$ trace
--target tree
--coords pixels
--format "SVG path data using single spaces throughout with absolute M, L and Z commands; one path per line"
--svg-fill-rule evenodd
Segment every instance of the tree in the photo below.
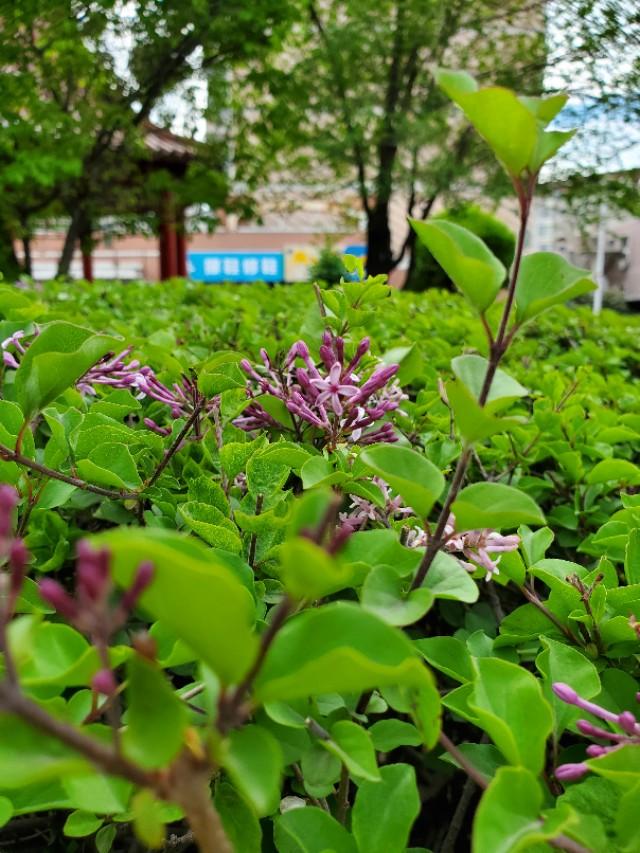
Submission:
M 507 186 L 465 124 L 453 119 L 443 96 L 434 85 L 431 71 L 435 65 L 449 64 L 473 69 L 479 77 L 509 84 L 539 79 L 545 62 L 544 31 L 540 2 L 473 0 L 386 0 L 372 4 L 366 0 L 303 0 L 301 20 L 293 30 L 285 49 L 268 70 L 258 69 L 238 80 L 240 99 L 252 103 L 269 87 L 257 110 L 266 147 L 279 167 L 307 175 L 307 179 L 355 186 L 366 221 L 369 273 L 389 273 L 412 247 L 413 234 L 395 254 L 391 242 L 390 216 L 393 199 L 403 198 L 407 215 L 425 217 L 439 197 L 469 193 L 479 180 L 493 192 L 503 192 Z M 240 123 L 238 153 L 242 157 L 242 139 L 251 139 Z
M 549 61 L 560 64 L 560 51 L 549 44 L 549 4 L 538 0 L 381 0 L 300 0 L 300 20 L 290 33 L 285 48 L 270 67 L 245 71 L 237 78 L 237 155 L 243 176 L 256 162 L 256 136 L 262 141 L 260 166 L 268 165 L 278 174 L 329 186 L 334 193 L 346 188 L 354 189 L 365 219 L 370 274 L 389 273 L 412 249 L 416 235 L 409 231 L 403 246 L 393 247 L 391 237 L 392 208 L 403 202 L 405 214 L 420 218 L 428 216 L 438 200 L 448 204 L 464 200 L 501 198 L 509 185 L 495 168 L 466 123 L 453 113 L 433 82 L 432 71 L 435 66 L 471 69 L 484 84 L 500 84 L 536 92 L 545 91 Z M 592 39 L 583 24 L 563 55 L 587 70 L 589 52 L 597 49 L 602 57 L 613 48 L 614 35 L 599 18 Z M 581 11 L 578 7 L 598 5 L 574 0 L 555 0 L 567 19 Z M 600 79 L 599 98 L 607 88 L 603 65 L 587 71 Z M 625 27 L 622 15 L 612 25 L 619 50 Z M 617 5 L 611 0 L 601 0 L 601 5 Z M 242 111 L 248 101 L 251 112 Z
M 253 60 L 269 49 L 288 20 L 289 4 L 280 0 L 256 0 L 240 5 L 230 0 L 142 0 L 129 5 L 109 0 L 51 0 L 47 4 L 26 0 L 4 14 L 0 48 L 0 67 L 12 71 L 14 96 L 0 107 L 0 185 L 13 189 L 6 207 L 0 209 L 4 231 L 16 233 L 19 221 L 45 211 L 66 215 L 69 222 L 58 273 L 67 274 L 76 242 L 89 240 L 95 218 L 124 206 L 136 210 L 135 196 L 144 180 L 136 165 L 144 155 L 140 143 L 145 124 L 166 95 L 182 86 L 184 95 L 191 77 L 212 68 L 224 67 L 240 58 Z

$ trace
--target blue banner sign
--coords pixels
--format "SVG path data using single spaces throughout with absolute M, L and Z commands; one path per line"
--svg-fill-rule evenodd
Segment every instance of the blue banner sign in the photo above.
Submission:
M 187 254 L 188 275 L 191 279 L 204 282 L 249 282 L 254 281 L 277 282 L 284 281 L 284 254 L 280 252 L 203 252 L 192 251 Z

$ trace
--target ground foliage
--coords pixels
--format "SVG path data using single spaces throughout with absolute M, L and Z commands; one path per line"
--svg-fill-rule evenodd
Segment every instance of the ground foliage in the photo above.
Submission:
M 416 231 L 462 293 L 398 293 L 350 264 L 357 279 L 321 290 L 310 285 L 209 287 L 177 280 L 166 283 L 2 285 L 0 331 L 4 361 L 0 409 L 0 554 L 4 564 L 0 634 L 5 669 L 0 684 L 0 812 L 3 838 L 29 850 L 51 844 L 70 850 L 186 849 L 194 838 L 204 853 L 320 853 L 549 850 L 633 851 L 639 785 L 637 704 L 640 547 L 636 318 L 561 304 L 593 288 L 587 274 L 544 252 L 521 256 L 533 175 L 562 139 L 543 130 L 562 100 L 517 99 L 502 89 L 477 90 L 463 75 L 442 73 L 439 81 L 485 136 L 515 184 L 524 220 L 506 295 L 499 295 L 506 269 L 472 234 L 447 222 L 416 223 Z M 509 146 L 482 122 L 495 106 L 519 119 Z

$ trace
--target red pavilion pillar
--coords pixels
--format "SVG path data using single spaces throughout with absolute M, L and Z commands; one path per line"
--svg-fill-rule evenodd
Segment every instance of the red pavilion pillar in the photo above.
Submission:
M 185 218 L 184 209 L 182 209 L 177 218 L 176 243 L 177 275 L 181 277 L 187 277 L 186 235 L 185 230 Z
M 167 190 L 163 195 L 161 204 L 159 244 L 160 252 L 160 279 L 164 280 L 179 275 L 178 264 L 178 249 L 173 194 Z

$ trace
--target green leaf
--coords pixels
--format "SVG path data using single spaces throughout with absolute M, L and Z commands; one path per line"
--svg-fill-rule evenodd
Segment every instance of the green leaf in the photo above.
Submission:
M 219 782 L 216 786 L 214 801 L 214 805 L 221 819 L 225 832 L 232 844 L 234 850 L 244 853 L 261 853 L 262 845 L 262 831 L 259 820 L 253 811 L 232 785 L 227 782 Z
M 408 639 L 400 632 L 353 604 L 345 602 L 336 602 L 317 609 L 304 611 L 287 622 L 277 635 L 256 681 L 254 699 L 261 702 L 292 699 L 325 693 L 340 692 L 354 693 L 389 684 L 428 687 L 431 683 L 430 674 L 421 662 Z
M 309 806 L 289 810 L 275 820 L 275 843 L 278 853 L 337 853 L 358 853 L 354 839 L 340 823 L 325 811 L 316 807 Z
M 102 825 L 103 819 L 91 813 L 77 810 L 71 813 L 66 820 L 63 829 L 63 833 L 68 837 L 83 837 L 94 834 Z
M 621 483 L 625 485 L 636 485 L 640 484 L 640 467 L 626 460 L 610 458 L 602 460 L 594 466 L 587 476 L 587 480 L 588 484 L 610 483 L 610 482 Z
M 353 585 L 359 577 L 350 564 L 333 559 L 324 549 L 307 539 L 297 537 L 286 542 L 279 548 L 278 553 L 281 567 L 280 576 L 287 591 L 296 599 L 315 600 Z
M 127 697 L 128 701 L 127 724 L 123 739 L 127 753 L 133 761 L 146 769 L 165 767 L 173 760 L 183 745 L 184 734 L 188 724 L 188 714 L 186 706 L 177 696 L 165 676 L 157 666 L 135 653 L 129 660 L 127 671 Z
M 473 603 L 478 600 L 479 592 L 477 585 L 468 572 L 455 557 L 444 552 L 439 552 L 431 565 L 423 586 L 429 589 L 437 599 L 446 599 L 468 603 Z
M 237 554 L 242 551 L 242 544 L 235 525 L 218 507 L 195 501 L 190 501 L 179 505 L 179 513 L 189 528 L 211 546 Z
M 393 718 L 380 720 L 373 724 L 369 730 L 375 749 L 382 752 L 389 752 L 401 745 L 418 746 L 422 744 L 422 738 L 420 733 L 414 725 L 405 721 Z
M 127 810 L 133 787 L 131 783 L 123 779 L 91 771 L 80 775 L 66 776 L 62 778 L 62 784 L 72 806 L 82 811 L 104 815 L 112 815 L 122 813 Z
M 384 479 L 420 517 L 426 517 L 444 489 L 444 478 L 440 470 L 421 454 L 409 448 L 385 444 L 371 446 L 362 451 L 359 458 L 371 471 Z
M 283 762 L 282 750 L 278 742 L 272 734 L 264 728 L 257 725 L 248 725 L 234 731 L 229 735 L 228 748 L 222 758 L 222 764 L 236 787 L 252 805 L 258 816 L 264 816 L 272 813 L 277 807 L 280 795 L 280 784 Z
M 255 606 L 252 596 L 230 567 L 223 562 L 222 552 L 213 552 L 193 539 L 168 530 L 123 528 L 94 537 L 92 541 L 110 548 L 113 555 L 112 573 L 119 586 L 127 587 L 131 584 L 138 566 L 146 559 L 154 564 L 154 578 L 141 597 L 141 605 L 196 652 L 216 673 L 225 684 L 237 683 L 252 662 L 257 646 L 257 639 L 253 632 Z
M 362 587 L 361 600 L 363 608 L 373 613 L 390 625 L 402 626 L 412 624 L 422 617 L 432 606 L 436 596 L 425 586 L 409 592 L 410 579 L 403 580 L 394 567 L 382 565 L 374 567 L 367 576 Z
M 421 243 L 425 245 L 448 276 L 477 312 L 482 313 L 493 303 L 506 275 L 505 267 L 480 238 L 463 227 L 442 219 L 427 221 L 408 219 Z
M 531 497 L 516 488 L 502 484 L 486 482 L 473 484 L 464 488 L 459 494 L 452 507 L 452 511 L 456 518 L 456 529 L 463 531 L 472 529 L 491 528 L 497 530 L 516 527 L 521 524 L 529 524 L 544 525 L 545 519 L 539 507 Z
M 70 387 L 91 367 L 102 357 L 119 344 L 120 339 L 96 333 L 84 328 L 64 322 L 56 321 L 45 326 L 38 337 L 34 339 L 23 357 L 15 374 L 14 385 L 17 399 L 26 419 L 55 399 L 66 389 Z
M 14 814 L 14 807 L 12 802 L 6 797 L 0 795 L 0 828 L 6 825 Z
M 541 167 L 573 135 L 573 131 L 545 131 L 545 127 L 566 103 L 567 95 L 559 94 L 544 98 L 519 97 L 511 90 L 499 86 L 479 89 L 474 79 L 464 72 L 455 72 L 439 68 L 434 74 L 437 83 L 450 98 L 461 107 L 466 116 L 487 143 L 507 172 L 516 179 L 525 171 L 536 175 Z
M 64 745 L 58 740 L 43 734 L 16 717 L 2 714 L 0 718 L 0 778 L 5 789 L 20 789 L 26 785 L 56 780 L 67 775 L 86 772 L 89 768 L 87 760 Z
M 368 853 L 404 853 L 412 825 L 420 810 L 420 801 L 413 767 L 405 764 L 395 764 L 382 767 L 380 771 L 382 778 L 380 782 L 363 781 L 359 787 L 352 813 L 352 830 L 358 844 L 359 850 Z
M 136 464 L 127 446 L 119 443 L 106 442 L 99 445 L 90 452 L 88 457 L 77 462 L 77 469 L 80 477 L 98 485 L 123 489 L 136 489 L 142 485 L 142 481 L 138 473 Z
M 453 413 L 456 426 L 465 443 L 470 444 L 483 440 L 497 433 L 504 432 L 518 424 L 517 420 L 505 418 L 499 418 L 493 415 L 485 408 L 481 407 L 468 389 L 459 380 L 446 383 L 446 394 Z
M 573 266 L 560 255 L 547 252 L 538 252 L 523 256 L 516 286 L 516 320 L 518 324 L 526 322 L 552 307 L 594 290 L 596 286 L 589 271 Z
M 584 714 L 579 709 L 562 701 L 552 692 L 552 683 L 557 682 L 567 683 L 585 699 L 590 699 L 598 695 L 601 690 L 600 680 L 595 665 L 578 650 L 548 637 L 539 638 L 545 649 L 536 657 L 536 666 L 545 679 L 543 691 L 547 700 L 553 708 L 554 720 L 554 733 L 557 738 L 567 726 Z
M 556 822 L 550 822 L 546 827 L 540 816 L 543 802 L 543 793 L 539 782 L 529 770 L 521 767 L 501 767 L 483 795 L 477 810 L 473 826 L 473 853 L 512 853 L 530 848 L 559 834 L 563 827 Z
M 158 849 L 164 846 L 165 834 L 165 823 L 162 808 L 162 804 L 149 789 L 144 789 L 137 792 L 132 801 L 131 808 L 134 830 L 138 839 L 150 849 Z
M 640 583 L 640 528 L 635 528 L 630 531 L 625 552 L 624 569 L 627 584 L 635 584 Z
M 540 683 L 531 673 L 519 666 L 497 658 L 481 658 L 476 661 L 478 673 L 469 704 L 477 716 L 480 725 L 489 735 L 508 761 L 512 764 L 525 767 L 537 774 L 541 771 L 544 764 L 546 740 L 552 729 L 553 722 L 551 708 L 544 698 Z
M 623 789 L 628 790 L 634 788 L 640 780 L 640 750 L 635 744 L 630 744 L 619 747 L 613 751 L 596 759 L 590 759 L 586 762 L 592 771 L 610 780 Z
M 414 645 L 430 664 L 458 682 L 465 683 L 473 680 L 475 675 L 470 654 L 465 644 L 457 638 L 452 636 L 441 636 L 415 640 Z
M 346 765 L 351 776 L 355 779 L 364 779 L 375 782 L 379 780 L 380 776 L 370 735 L 364 728 L 349 720 L 343 720 L 334 724 L 330 730 L 331 740 L 320 740 L 321 745 L 338 757 L 342 763 Z
M 451 363 L 454 374 L 465 386 L 476 400 L 478 400 L 483 386 L 489 363 L 487 359 L 478 355 L 466 354 L 452 359 Z M 528 394 L 528 390 L 517 381 L 504 371 L 498 368 L 494 375 L 485 407 L 489 412 L 495 411 Z
M 103 826 L 98 832 L 94 840 L 96 847 L 97 853 L 110 853 L 112 846 L 117 834 L 117 827 L 110 823 L 109 825 Z

